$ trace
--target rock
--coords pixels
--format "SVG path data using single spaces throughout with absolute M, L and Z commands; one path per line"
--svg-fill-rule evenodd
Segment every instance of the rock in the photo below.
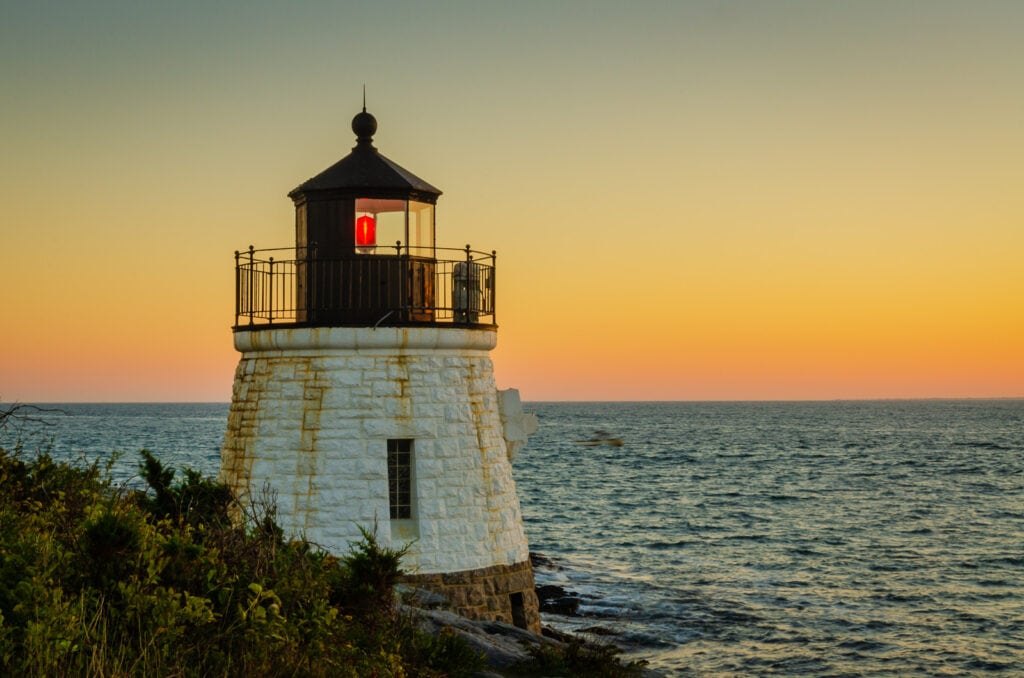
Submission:
M 578 610 L 582 599 L 574 597 L 566 597 L 547 601 L 540 605 L 540 611 L 565 616 L 577 616 Z
M 399 584 L 394 588 L 400 600 L 413 607 L 420 609 L 433 609 L 446 608 L 450 607 L 450 601 L 444 596 L 438 593 L 424 589 L 411 586 L 404 584 Z
M 616 636 L 621 635 L 621 632 L 601 626 L 593 626 L 585 628 L 579 630 L 579 633 L 588 634 L 596 636 Z
M 534 568 L 540 568 L 555 571 L 564 569 L 551 558 L 540 553 L 530 551 L 529 556 L 531 563 Z
M 560 642 L 564 644 L 570 643 L 575 638 L 572 634 L 558 630 L 548 626 L 542 626 L 542 633 L 543 636 Z
M 422 631 L 436 635 L 441 629 L 446 628 L 462 638 L 476 650 L 484 653 L 488 665 L 491 669 L 499 671 L 511 669 L 514 665 L 530 660 L 529 648 L 535 646 L 542 642 L 549 642 L 534 634 L 514 626 L 498 622 L 486 622 L 472 621 L 450 612 L 439 610 L 416 610 L 419 626 Z
M 567 616 L 575 616 L 582 601 L 581 598 L 567 591 L 562 587 L 555 585 L 545 585 L 536 588 L 536 592 L 540 605 L 540 611 Z
M 514 667 L 518 664 L 529 661 L 532 657 L 529 650 L 543 644 L 563 647 L 576 640 L 576 636 L 544 626 L 539 636 L 514 626 L 499 622 L 472 621 L 451 612 L 440 610 L 425 610 L 399 605 L 400 613 L 414 616 L 421 631 L 435 635 L 446 629 L 462 638 L 474 649 L 483 653 L 486 659 L 487 669 L 476 674 L 475 678 L 502 678 L 515 675 Z M 664 673 L 644 668 L 639 674 L 644 678 L 664 678 Z
M 563 587 L 556 585 L 543 585 L 536 587 L 535 590 L 539 600 L 542 602 L 559 598 L 565 597 L 570 594 Z

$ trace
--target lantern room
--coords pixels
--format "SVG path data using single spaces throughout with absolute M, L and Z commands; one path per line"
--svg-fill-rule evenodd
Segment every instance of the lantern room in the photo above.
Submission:
M 394 326 L 444 323 L 464 326 L 495 327 L 495 253 L 475 251 L 468 245 L 457 249 L 438 246 L 434 213 L 440 190 L 381 154 L 372 144 L 378 121 L 364 109 L 351 120 L 357 143 L 350 153 L 327 169 L 299 185 L 288 194 L 295 206 L 295 247 L 236 252 L 236 331 L 254 330 L 266 326 Z
M 358 139 L 350 154 L 316 176 L 306 181 L 289 193 L 296 206 L 296 245 L 300 248 L 314 248 L 319 257 L 404 253 L 427 257 L 434 257 L 434 208 L 441 191 L 379 153 L 372 143 L 377 127 L 376 119 L 364 109 L 352 120 L 352 129 Z

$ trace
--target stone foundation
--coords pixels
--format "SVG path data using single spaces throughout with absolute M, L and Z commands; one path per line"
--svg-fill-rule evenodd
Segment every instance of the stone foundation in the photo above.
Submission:
M 479 569 L 448 573 L 407 575 L 402 579 L 405 583 L 441 595 L 449 601 L 451 609 L 459 614 L 472 620 L 505 622 L 537 634 L 541 633 L 541 622 L 531 562 L 527 560 L 513 565 L 498 565 Z

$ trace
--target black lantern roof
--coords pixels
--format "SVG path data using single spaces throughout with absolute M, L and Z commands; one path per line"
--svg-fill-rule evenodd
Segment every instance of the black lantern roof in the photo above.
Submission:
M 357 144 L 348 155 L 319 174 L 303 183 L 288 194 L 297 203 L 312 195 L 336 197 L 374 197 L 411 199 L 434 204 L 441 191 L 384 156 L 372 145 L 372 138 L 377 128 L 376 119 L 364 109 L 353 118 L 352 129 L 357 137 Z

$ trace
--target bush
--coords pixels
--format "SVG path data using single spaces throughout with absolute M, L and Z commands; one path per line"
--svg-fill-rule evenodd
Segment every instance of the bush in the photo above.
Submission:
M 148 451 L 141 454 L 147 492 L 118 493 L 97 463 L 74 466 L 41 454 L 29 460 L 0 449 L 0 675 L 193 676 L 257 675 L 262 676 L 471 676 L 483 663 L 461 639 L 445 633 L 433 638 L 416 631 L 415 620 L 395 614 L 391 589 L 400 575 L 403 551 L 382 547 L 369 530 L 342 560 L 298 540 L 286 540 L 274 520 L 274 504 L 268 502 L 242 522 L 230 519 L 240 513 L 227 487 L 187 469 L 181 482 Z
M 486 665 L 484 654 L 475 650 L 469 643 L 449 629 L 443 629 L 435 636 L 427 633 L 413 632 L 411 640 L 411 657 L 417 665 L 435 670 L 449 678 L 468 678 L 483 670 Z
M 394 609 L 393 590 L 402 574 L 400 563 L 409 548 L 395 549 L 381 546 L 376 538 L 376 524 L 372 531 L 360 526 L 362 538 L 351 545 L 351 552 L 341 560 L 345 567 L 341 572 L 343 576 L 335 583 L 334 598 L 338 603 L 351 609 L 354 613 L 373 616 L 377 613 L 388 612 Z
M 203 524 L 219 527 L 229 526 L 235 503 L 233 495 L 226 485 L 204 477 L 199 472 L 189 469 L 185 470 L 186 479 L 184 483 L 173 484 L 174 471 L 166 468 L 147 450 L 142 450 L 143 462 L 138 466 L 154 496 L 147 496 L 143 503 L 155 519 L 170 518 L 184 520 L 193 525 Z
M 516 667 L 517 671 L 526 676 L 583 676 L 597 678 L 624 678 L 640 675 L 647 663 L 644 659 L 623 664 L 619 658 L 621 650 L 615 645 L 590 643 L 578 638 L 573 638 L 563 645 L 540 644 L 530 649 L 532 660 Z

